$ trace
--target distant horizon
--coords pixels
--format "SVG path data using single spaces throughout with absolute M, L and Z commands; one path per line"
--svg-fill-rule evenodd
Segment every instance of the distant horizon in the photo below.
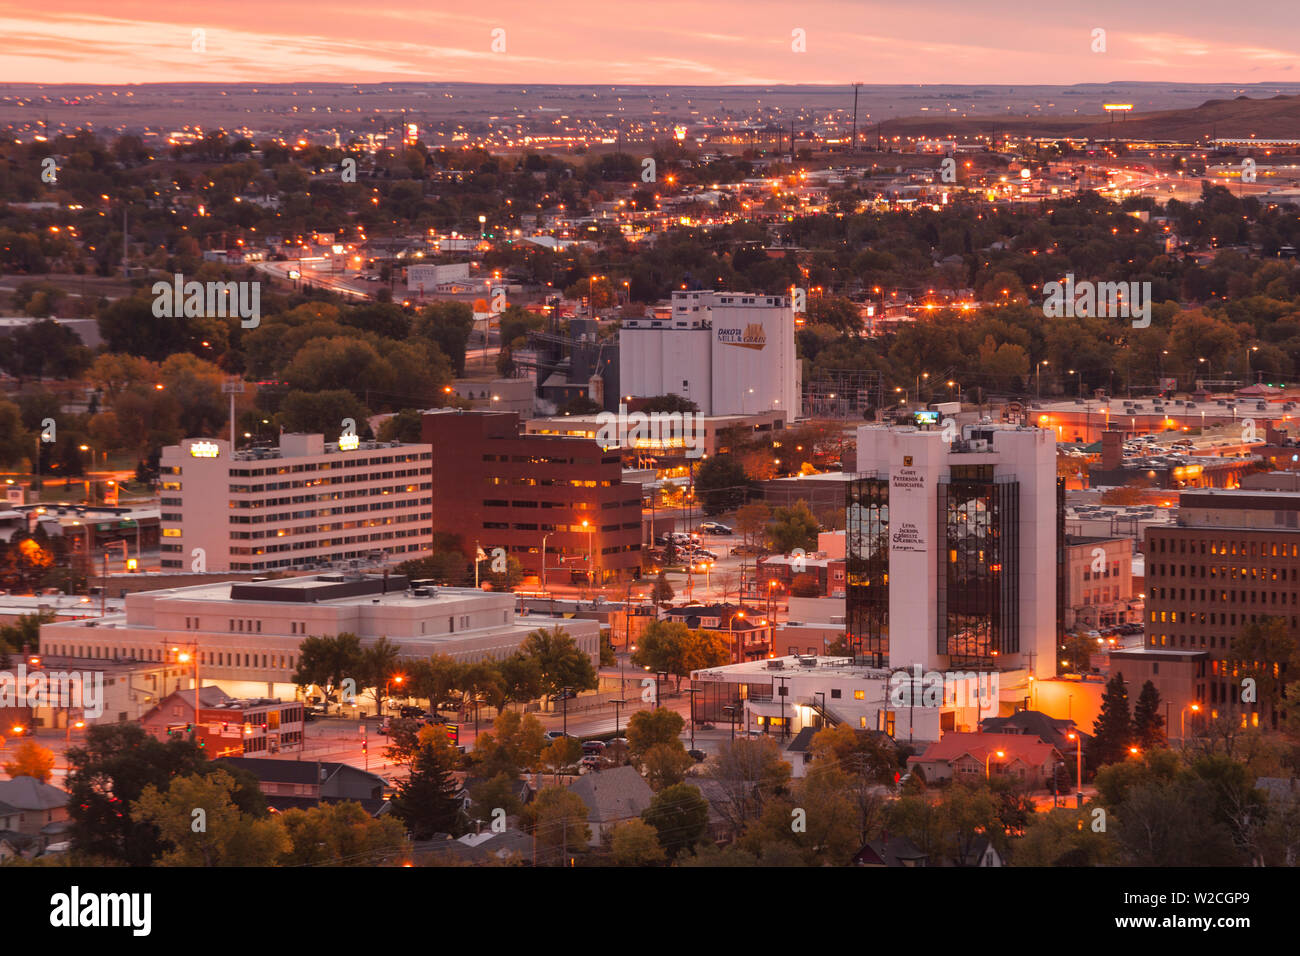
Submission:
M 345 0 L 284 0 L 274 5 L 232 0 L 191 11 L 153 0 L 121 0 L 110 16 L 89 0 L 55 0 L 41 7 L 9 8 L 0 18 L 0 83 L 116 86 L 177 83 L 440 83 L 718 87 L 833 86 L 859 81 L 872 86 L 1064 86 L 1111 83 L 1118 74 L 1131 83 L 1280 83 L 1300 59 L 1300 20 L 1286 0 L 1262 0 L 1226 14 L 1219 5 L 1194 2 L 1136 6 L 1126 0 L 1099 0 L 1088 9 L 1007 11 L 1002 5 L 933 0 L 919 17 L 913 5 L 864 5 L 854 0 L 817 0 L 797 6 L 775 0 L 717 0 L 704 6 L 684 0 L 660 0 L 651 6 L 558 0 L 542 5 L 512 0 L 441 10 L 408 0 L 363 7 Z M 1251 72 L 1270 78 L 1248 81 Z

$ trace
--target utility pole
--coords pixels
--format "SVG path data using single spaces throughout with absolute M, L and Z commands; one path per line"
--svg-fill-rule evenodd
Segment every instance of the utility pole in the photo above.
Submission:
M 860 82 L 853 82 L 854 97 L 852 143 L 851 151 L 856 154 L 858 143 L 858 101 L 859 91 L 861 84 Z

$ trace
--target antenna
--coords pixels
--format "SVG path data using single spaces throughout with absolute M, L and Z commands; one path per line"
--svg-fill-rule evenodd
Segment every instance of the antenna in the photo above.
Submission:
M 853 123 L 852 136 L 852 152 L 856 153 L 858 140 L 858 101 L 859 89 L 862 84 L 860 81 L 856 81 L 852 84 L 854 92 Z

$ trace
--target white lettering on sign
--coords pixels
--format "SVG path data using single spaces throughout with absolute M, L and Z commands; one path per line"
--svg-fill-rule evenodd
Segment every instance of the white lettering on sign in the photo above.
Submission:
M 190 453 L 192 457 L 201 458 L 216 458 L 219 454 L 219 446 L 213 442 L 193 442 L 190 447 Z

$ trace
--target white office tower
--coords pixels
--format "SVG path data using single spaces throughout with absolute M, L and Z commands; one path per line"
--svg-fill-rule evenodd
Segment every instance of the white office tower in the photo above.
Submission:
M 789 297 L 726 292 L 674 291 L 670 318 L 626 318 L 620 331 L 620 380 L 624 394 L 641 398 L 673 393 L 694 401 L 703 415 L 743 415 L 780 410 L 790 421 L 801 416 L 801 370 L 796 358 L 794 313 Z
M 847 507 L 848 635 L 857 652 L 893 669 L 1006 671 L 1023 670 L 1037 678 L 1054 676 L 1057 632 L 1059 513 L 1054 434 L 1050 430 L 985 424 L 963 426 L 959 439 L 949 430 L 873 425 L 860 427 L 857 436 L 858 474 L 850 485 Z
M 161 566 L 167 571 L 225 572 L 315 568 L 425 557 L 432 552 L 431 466 L 432 445 L 365 441 L 349 434 L 327 444 L 321 434 L 282 434 L 279 447 L 232 450 L 229 442 L 221 439 L 188 439 L 161 451 Z

